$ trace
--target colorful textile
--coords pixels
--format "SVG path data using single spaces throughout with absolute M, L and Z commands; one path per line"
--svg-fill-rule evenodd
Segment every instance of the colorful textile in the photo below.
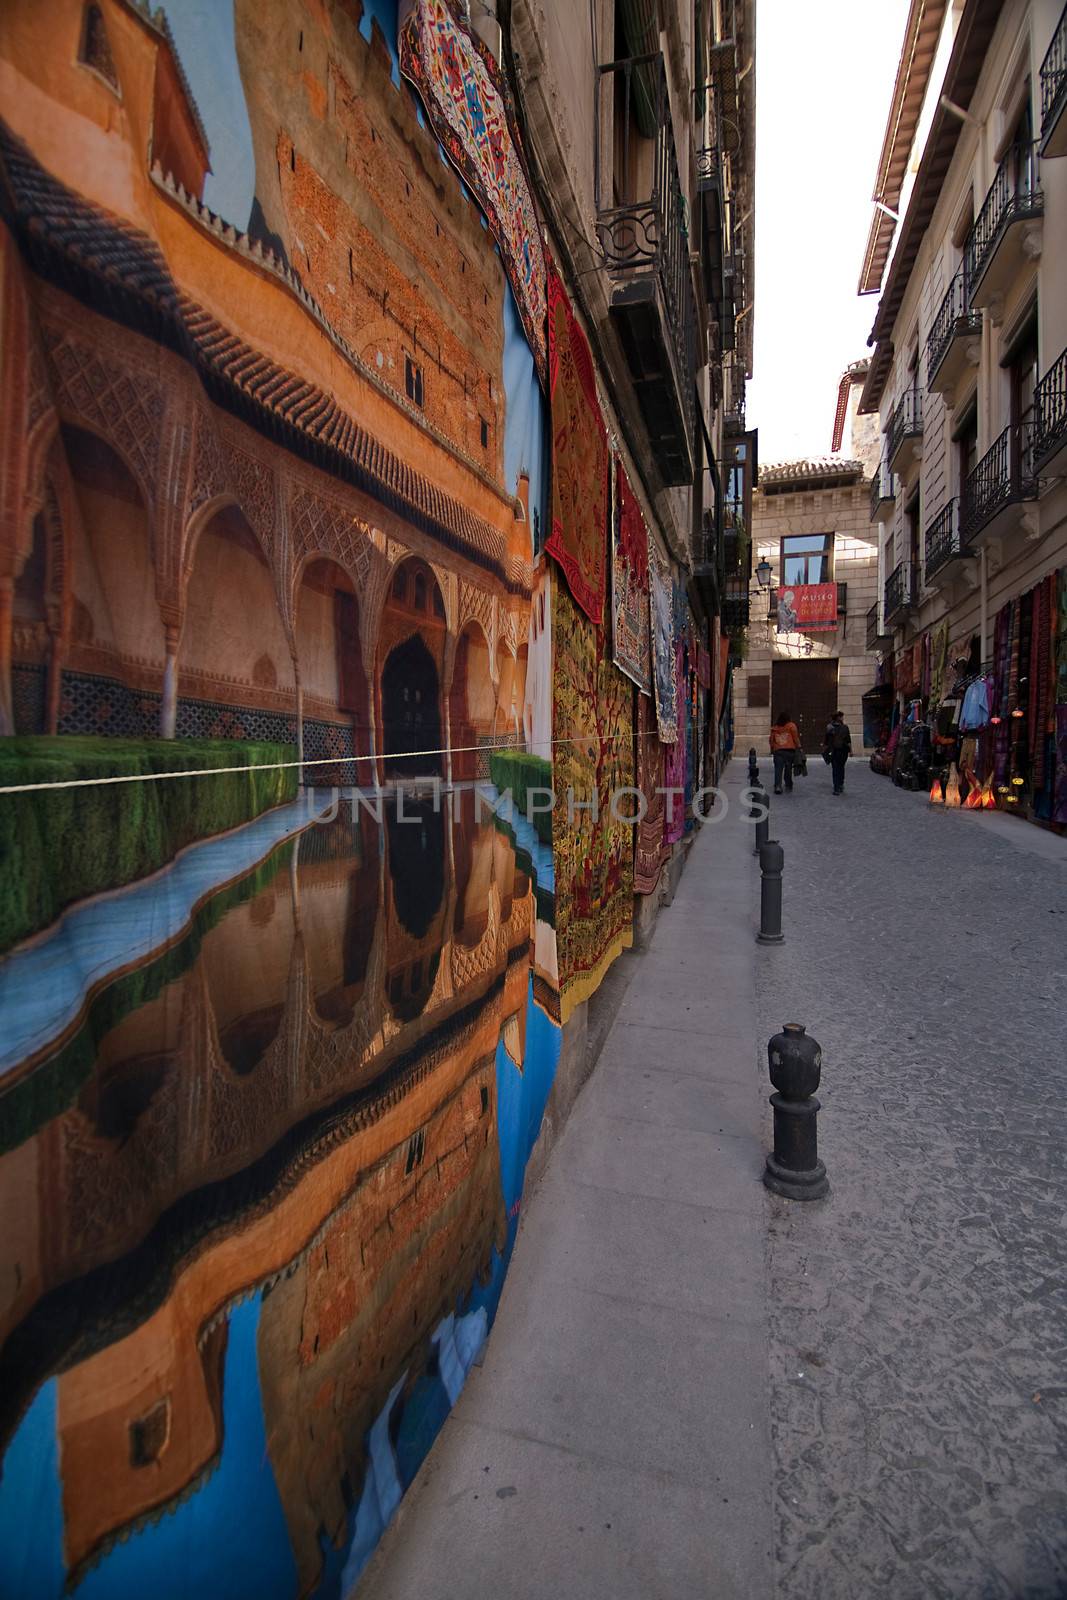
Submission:
M 1055 698 L 1057 703 L 1067 703 L 1067 565 L 1059 570 L 1057 577 L 1058 601 L 1056 632 L 1056 689 Z
M 1055 782 L 1052 820 L 1057 823 L 1067 825 L 1067 703 L 1060 703 L 1055 707 Z
M 689 783 L 686 729 L 687 711 L 684 664 L 685 648 L 679 641 L 675 646 L 675 685 L 676 731 L 675 741 L 664 754 L 664 785 L 668 790 L 673 789 L 678 793 L 666 795 L 665 838 L 668 845 L 672 845 L 682 838 L 686 830 L 686 791 Z
M 592 358 L 585 336 L 575 319 L 561 281 L 550 258 L 548 264 L 549 344 L 549 378 L 552 438 L 552 493 L 551 530 L 545 546 L 562 567 L 575 600 L 592 622 L 603 622 L 607 566 L 609 455 L 607 436 L 597 398 Z
M 949 627 L 946 620 L 933 637 L 931 651 L 931 680 L 929 689 L 931 708 L 936 708 L 942 698 L 945 676 L 949 653 Z
M 1029 741 L 1031 765 L 1032 790 L 1036 794 L 1045 784 L 1049 723 L 1054 697 L 1054 628 L 1056 624 L 1056 576 L 1053 572 L 1033 589 L 1033 618 L 1031 644 L 1029 698 Z
M 647 694 L 651 692 L 651 650 L 649 600 L 648 531 L 639 506 L 630 486 L 620 460 L 616 465 L 614 530 L 612 560 L 613 649 L 615 664 Z
M 701 688 L 706 692 L 711 689 L 711 660 L 709 652 L 702 645 L 698 645 L 697 654 L 697 678 Z
M 581 613 L 562 584 L 553 584 L 554 724 L 553 786 L 557 797 L 553 820 L 556 930 L 561 1022 L 565 1023 L 576 1006 L 593 994 L 615 957 L 632 943 L 633 848 L 625 798 L 618 808 L 623 820 L 615 821 L 610 804 L 615 791 L 633 786 L 633 688 L 609 659 L 605 627 L 595 627 Z M 596 800 L 596 811 L 577 809 Z
M 676 700 L 675 645 L 673 602 L 673 589 L 670 563 L 654 535 L 649 534 L 649 595 L 655 701 L 660 741 L 671 745 L 677 738 L 678 717 Z
M 644 797 L 646 813 L 635 829 L 634 893 L 649 894 L 657 889 L 663 863 L 667 853 L 664 822 L 665 800 L 662 789 L 665 782 L 663 747 L 656 731 L 653 703 L 648 695 L 637 693 L 636 765 L 636 786 Z
M 531 190 L 522 162 L 504 78 L 489 50 L 461 19 L 449 0 L 403 0 L 399 32 L 400 70 L 417 88 L 432 129 L 482 208 L 500 251 L 542 382 L 546 372 L 546 264 Z

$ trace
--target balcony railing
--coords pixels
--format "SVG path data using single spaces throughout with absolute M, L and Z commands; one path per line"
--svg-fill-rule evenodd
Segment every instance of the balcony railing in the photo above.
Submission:
M 665 481 L 673 485 L 691 480 L 691 442 L 695 429 L 696 316 L 692 286 L 686 200 L 679 176 L 664 61 L 659 52 L 601 65 L 597 101 L 597 131 L 600 150 L 617 152 L 610 176 L 610 199 L 602 192 L 601 171 L 597 175 L 597 237 L 603 260 L 613 280 L 612 303 L 641 407 Z
M 749 586 L 747 580 L 728 580 L 725 587 L 720 621 L 722 629 L 729 633 L 735 633 L 747 627 L 750 619 L 750 609 Z
M 925 579 L 927 583 L 951 562 L 970 553 L 960 535 L 958 501 L 952 498 L 925 531 L 924 569 Z
M 879 607 L 877 603 L 866 612 L 866 643 L 865 647 L 867 651 L 876 651 L 884 648 L 892 642 L 892 634 L 884 632 L 880 625 Z
M 1035 418 L 1032 454 L 1035 463 L 1043 464 L 1067 444 L 1067 348 L 1035 387 Z
M 1042 145 L 1047 149 L 1047 141 L 1067 102 L 1067 7 L 1065 7 L 1040 68 Z
M 998 167 L 997 173 L 967 238 L 964 255 L 964 269 L 969 291 L 973 295 L 1007 230 L 1013 222 L 1041 215 L 1043 211 L 1043 198 L 1039 183 L 1039 164 L 1036 144 L 1023 144 L 1010 148 Z
M 888 432 L 886 456 L 888 463 L 892 466 L 905 442 L 920 437 L 922 433 L 922 396 L 920 391 L 913 389 L 907 391 L 901 398 L 894 411 Z
M 916 596 L 916 573 L 911 561 L 904 561 L 897 566 L 886 581 L 884 595 L 884 616 L 887 624 L 893 619 L 915 604 Z
M 932 324 L 926 343 L 928 387 L 932 387 L 938 372 L 955 338 L 972 336 L 981 332 L 982 320 L 981 312 L 969 308 L 966 275 L 962 265 L 951 281 Z
M 961 539 L 967 544 L 1007 507 L 1037 498 L 1038 482 L 1034 467 L 1034 423 L 1006 428 L 964 481 L 960 498 L 959 523 Z
M 878 520 L 880 509 L 885 505 L 895 500 L 896 488 L 895 476 L 883 461 L 876 470 L 872 478 L 870 493 L 870 521 Z

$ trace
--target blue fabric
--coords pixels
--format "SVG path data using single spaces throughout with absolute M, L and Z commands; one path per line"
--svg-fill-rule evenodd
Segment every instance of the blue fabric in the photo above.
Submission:
M 959 724 L 961 731 L 975 731 L 983 729 L 988 725 L 990 712 L 988 681 L 984 678 L 979 678 L 972 683 L 965 692 Z

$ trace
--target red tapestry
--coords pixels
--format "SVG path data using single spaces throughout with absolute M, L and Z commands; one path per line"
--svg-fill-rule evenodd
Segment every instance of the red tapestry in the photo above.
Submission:
M 663 863 L 667 854 L 664 823 L 665 803 L 662 787 L 664 783 L 663 745 L 660 741 L 651 698 L 639 692 L 637 698 L 636 741 L 636 786 L 644 797 L 646 813 L 635 829 L 634 893 L 649 894 L 657 889 Z
M 612 602 L 614 659 L 617 666 L 645 692 L 651 693 L 651 660 L 648 543 L 647 527 L 620 460 L 616 465 L 615 534 L 612 551 Z
M 603 621 L 606 595 L 609 465 L 608 441 L 597 398 L 592 357 L 585 337 L 576 321 L 554 263 L 548 257 L 549 364 L 552 440 L 552 496 L 551 529 L 545 546 L 563 568 L 573 598 L 590 619 L 598 625 Z

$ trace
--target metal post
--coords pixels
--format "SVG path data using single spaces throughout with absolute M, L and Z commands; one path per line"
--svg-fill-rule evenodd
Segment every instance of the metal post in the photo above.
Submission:
M 761 899 L 760 930 L 756 940 L 762 944 L 777 944 L 785 941 L 782 931 L 782 881 L 784 862 L 784 850 L 778 841 L 767 841 L 761 845 L 759 853 L 761 877 Z
M 818 1157 L 817 1138 L 817 1114 L 821 1104 L 814 1095 L 821 1079 L 822 1051 L 817 1041 L 807 1036 L 805 1027 L 798 1023 L 788 1023 L 768 1043 L 769 1076 L 777 1092 L 770 1096 L 774 1120 L 774 1150 L 767 1158 L 763 1181 L 776 1194 L 795 1200 L 813 1200 L 826 1196 L 829 1187 L 824 1164 Z
M 748 755 L 748 779 L 750 787 L 760 783 L 756 749 L 751 746 Z
M 758 797 L 753 800 L 753 811 L 755 816 L 755 838 L 753 850 L 753 854 L 758 856 L 762 845 L 769 841 L 769 834 L 770 792 L 760 789 Z M 763 812 L 762 818 L 755 814 L 760 808 Z

